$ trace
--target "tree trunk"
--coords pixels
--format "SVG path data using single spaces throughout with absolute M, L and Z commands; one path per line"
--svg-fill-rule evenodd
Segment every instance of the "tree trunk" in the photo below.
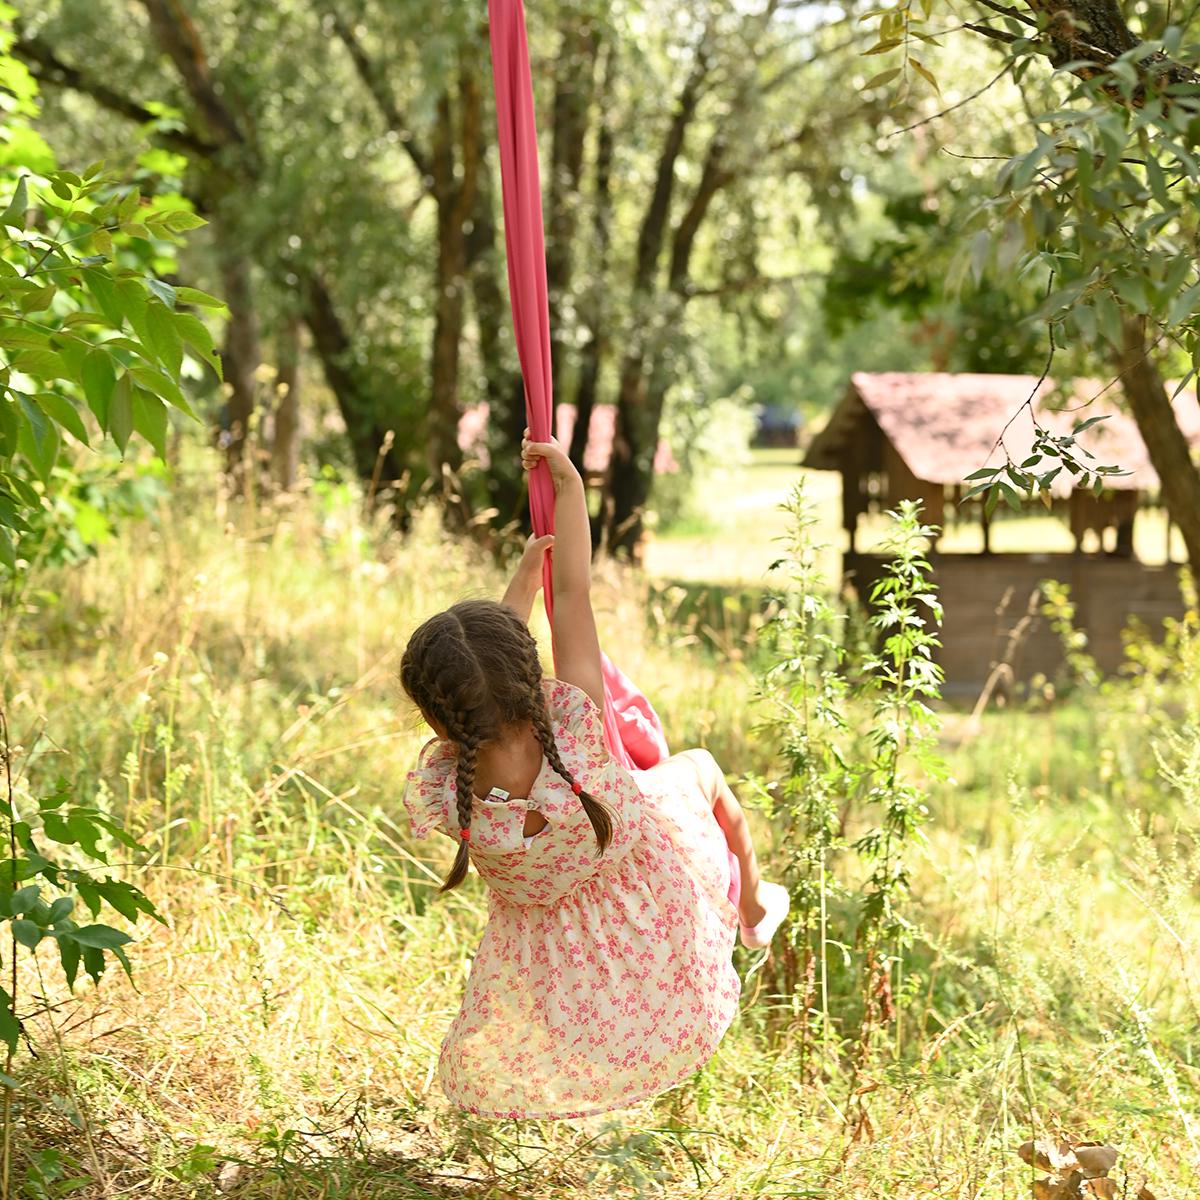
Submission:
M 597 39 L 593 22 L 587 15 L 568 13 L 563 21 L 552 116 L 552 146 L 547 205 L 547 241 L 546 264 L 551 347 L 552 395 L 554 403 L 564 399 L 564 380 L 567 375 L 567 351 L 570 341 L 567 318 L 572 282 L 573 252 L 578 222 L 580 180 L 594 85 Z
M 1117 359 L 1125 395 L 1155 471 L 1159 477 L 1164 501 L 1170 515 L 1180 530 L 1185 544 L 1192 573 L 1200 581 L 1200 471 L 1192 460 L 1189 448 L 1158 370 L 1149 357 L 1144 318 L 1127 316 L 1123 324 L 1124 341 Z
M 277 339 L 277 364 L 276 399 L 271 450 L 273 476 L 280 491 L 289 492 L 294 488 L 298 470 L 300 442 L 300 393 L 299 388 L 301 351 L 299 318 L 288 317 Z
M 220 433 L 220 442 L 224 450 L 226 475 L 235 488 L 244 483 L 247 471 L 253 479 L 253 464 L 248 460 L 251 452 L 250 432 L 257 399 L 257 371 L 261 361 L 259 338 L 249 260 L 229 239 L 228 230 L 220 220 L 216 223 L 216 245 L 224 297 L 229 309 L 222 355 L 223 374 L 229 395 Z
M 645 327 L 653 321 L 650 305 L 656 268 L 663 248 L 675 182 L 675 167 L 698 104 L 702 85 L 709 68 L 706 29 L 697 52 L 696 62 L 682 89 L 657 163 L 655 183 L 639 232 L 633 283 L 631 344 L 622 363 L 617 402 L 616 424 L 604 508 L 605 531 L 603 541 L 610 554 L 632 554 L 642 535 L 644 505 L 650 490 L 657 437 L 657 414 L 645 413 L 647 352 L 654 332 Z
M 357 472 L 364 481 L 374 479 L 380 463 L 384 484 L 398 483 L 401 493 L 405 495 L 413 491 L 411 473 L 405 468 L 405 460 L 413 445 L 413 435 L 403 436 L 411 422 L 398 410 L 397 420 L 389 425 L 381 419 L 380 407 L 370 387 L 360 378 L 351 341 L 322 278 L 309 268 L 299 268 L 301 314 L 312 338 L 313 347 L 342 416 Z
M 464 60 L 459 82 L 459 127 L 457 140 L 461 148 L 461 177 L 456 179 L 454 107 L 448 90 L 439 99 L 433 154 L 434 193 L 438 208 L 438 240 L 435 279 L 435 318 L 431 357 L 431 393 L 428 420 L 428 452 L 430 473 L 436 481 L 445 467 L 458 472 L 463 458 L 458 442 L 458 424 L 460 416 L 459 369 L 468 263 L 467 244 L 467 221 L 474 209 L 481 145 L 481 92 L 478 79 Z
M 611 181 L 615 144 L 609 101 L 615 69 L 616 53 L 615 43 L 610 41 L 606 49 L 603 75 L 598 99 L 600 114 L 594 172 L 593 230 L 595 266 L 584 306 L 584 317 L 588 338 L 581 353 L 579 381 L 575 397 L 576 415 L 569 451 L 571 460 L 582 474 L 591 420 L 597 397 L 601 369 L 608 350 L 606 293 L 611 243 L 612 196 Z M 598 542 L 597 531 L 593 531 L 593 543 Z

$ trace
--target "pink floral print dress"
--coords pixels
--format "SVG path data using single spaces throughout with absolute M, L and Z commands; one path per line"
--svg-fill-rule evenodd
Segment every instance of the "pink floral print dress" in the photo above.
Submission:
M 603 856 L 597 856 L 594 830 L 570 787 L 545 760 L 527 797 L 502 802 L 474 800 L 469 854 L 490 892 L 489 916 L 460 1007 L 441 1048 L 438 1077 L 451 1102 L 474 1113 L 494 1117 L 558 1118 L 587 1116 L 630 1105 L 682 1082 L 710 1058 L 737 1010 L 741 984 L 730 960 L 738 921 L 730 898 L 730 863 L 724 836 L 702 792 L 655 794 L 653 773 L 626 770 L 611 758 L 604 741 L 601 712 L 586 692 L 560 679 L 543 681 L 560 756 L 577 781 L 610 808 L 614 817 L 614 838 Z M 454 745 L 435 738 L 422 749 L 418 765 L 409 775 L 404 799 L 418 837 L 435 829 L 458 839 L 451 783 L 456 770 Z M 528 808 L 543 814 L 548 825 L 526 843 L 522 829 Z

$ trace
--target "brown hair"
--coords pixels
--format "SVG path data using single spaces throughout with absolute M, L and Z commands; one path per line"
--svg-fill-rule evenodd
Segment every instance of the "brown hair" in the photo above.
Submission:
M 457 855 L 441 889 L 446 892 L 461 883 L 469 869 L 468 843 L 477 755 L 480 745 L 501 736 L 507 726 L 528 719 L 550 765 L 574 790 L 578 785 L 560 757 L 542 687 L 543 674 L 535 639 L 517 613 L 506 605 L 490 600 L 465 600 L 425 621 L 410 638 L 401 661 L 400 674 L 403 689 L 424 715 L 442 725 L 457 749 L 455 788 L 460 837 Z M 595 832 L 599 854 L 609 845 L 613 833 L 609 809 L 582 788 L 577 794 Z

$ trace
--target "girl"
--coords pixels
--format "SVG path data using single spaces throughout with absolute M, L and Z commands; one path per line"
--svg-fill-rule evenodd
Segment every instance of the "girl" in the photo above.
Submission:
M 583 481 L 557 442 L 531 443 L 526 430 L 521 463 L 527 471 L 544 459 L 554 480 L 556 536 L 531 540 L 503 602 L 465 600 L 421 624 L 407 645 L 401 665 L 401 684 L 436 734 L 409 775 L 404 799 L 419 837 L 435 828 L 458 841 L 457 854 L 442 890 L 459 885 L 473 862 L 490 888 L 490 913 L 458 1013 L 442 1046 L 438 1076 L 452 1103 L 484 1116 L 560 1118 L 586 1116 L 629 1105 L 678 1084 L 709 1059 L 736 1011 L 741 984 L 730 960 L 737 926 L 747 947 L 765 947 L 788 911 L 787 891 L 761 880 L 744 815 L 710 753 L 700 749 L 679 752 L 646 771 L 628 771 L 611 758 L 603 738 L 601 658 L 590 600 L 590 533 Z M 542 575 L 542 557 L 552 545 L 553 633 L 559 676 L 544 679 L 534 639 L 526 624 Z

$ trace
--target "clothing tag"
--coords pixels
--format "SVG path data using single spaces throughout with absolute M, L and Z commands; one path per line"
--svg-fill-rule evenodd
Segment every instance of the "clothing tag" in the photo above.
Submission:
M 488 801 L 497 802 L 504 802 L 509 800 L 510 796 L 510 792 L 498 787 L 493 787 L 484 799 Z

